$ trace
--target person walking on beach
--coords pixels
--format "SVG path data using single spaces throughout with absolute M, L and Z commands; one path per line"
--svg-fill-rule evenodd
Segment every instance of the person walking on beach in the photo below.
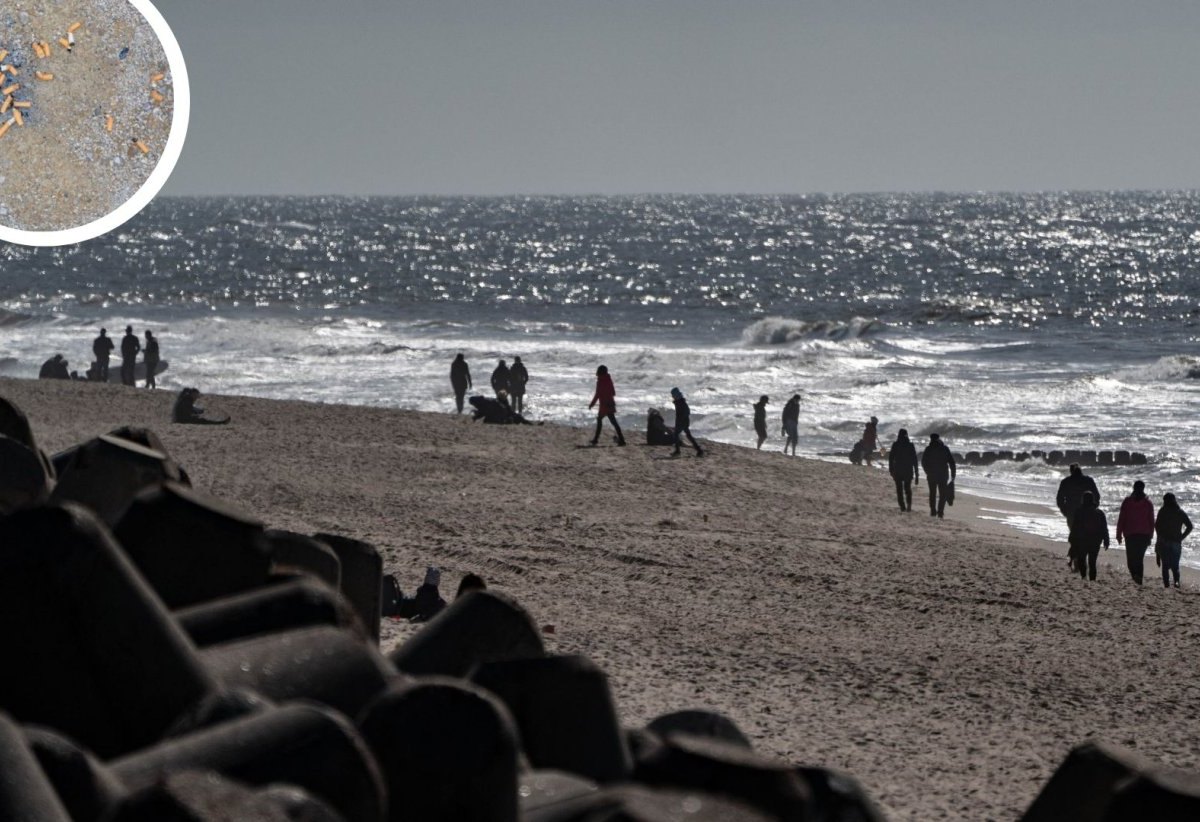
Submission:
M 949 486 L 954 482 L 956 475 L 956 465 L 951 451 L 942 441 L 939 434 L 931 432 L 929 444 L 924 451 L 921 458 L 921 466 L 925 471 L 929 493 L 930 515 L 944 519 L 944 511 L 950 491 Z
M 450 371 L 450 379 L 456 402 L 457 413 L 462 414 L 464 407 L 464 398 L 466 393 L 472 386 L 469 368 L 463 354 L 459 353 L 452 363 Z
M 1180 507 L 1173 493 L 1166 493 L 1154 525 L 1157 537 L 1156 551 L 1161 567 L 1164 587 L 1170 587 L 1173 576 L 1174 588 L 1180 588 L 1180 575 L 1179 566 L 1182 548 L 1182 541 L 1193 531 L 1193 525 L 1188 516 Z
M 1079 508 L 1082 500 L 1082 496 L 1086 491 L 1092 494 L 1094 502 L 1098 506 L 1100 502 L 1100 495 L 1097 487 L 1093 479 L 1083 473 L 1079 464 L 1071 464 L 1069 470 L 1070 474 L 1061 481 L 1057 495 L 1057 506 L 1066 519 L 1069 529 L 1075 512 Z
M 682 436 L 685 435 L 695 450 L 697 457 L 703 457 L 704 453 L 690 432 L 690 408 L 684 396 L 678 387 L 670 389 L 675 409 L 674 444 L 674 449 L 672 456 L 679 457 L 681 450 Z
M 768 436 L 768 432 L 766 418 L 766 406 L 768 403 L 768 395 L 761 395 L 758 402 L 753 404 L 754 414 L 754 427 L 757 438 L 757 447 L 760 451 L 764 442 Z
M 107 382 L 109 378 L 109 366 L 111 353 L 115 347 L 113 340 L 107 336 L 106 328 L 101 328 L 99 336 L 94 339 L 92 347 L 96 365 L 98 381 Z
M 888 463 L 889 471 L 895 483 L 898 502 L 901 512 L 912 511 L 912 483 L 919 483 L 919 464 L 915 446 L 909 438 L 907 430 L 901 427 L 888 455 Z
M 878 418 L 873 415 L 865 426 L 863 434 L 861 438 L 862 452 L 862 458 L 867 466 L 871 466 L 873 457 L 876 450 L 878 433 L 877 428 Z
M 1098 508 L 1094 496 L 1089 492 L 1084 492 L 1079 507 L 1075 510 L 1069 537 L 1069 555 L 1081 577 L 1085 577 L 1093 582 L 1096 578 L 1096 565 L 1101 545 L 1107 551 L 1110 545 L 1108 524 L 1104 512 Z
M 135 367 L 137 355 L 141 350 L 140 342 L 133 332 L 132 326 L 127 326 L 121 345 L 122 362 L 121 373 L 122 385 L 135 386 Z
M 1145 483 L 1138 479 L 1133 485 L 1133 493 L 1123 501 L 1118 516 L 1116 528 L 1116 539 L 1119 544 L 1125 543 L 1127 566 L 1133 580 L 1139 585 L 1143 585 L 1143 575 L 1144 555 L 1154 534 L 1155 516 L 1154 506 L 1144 492 Z
M 145 335 L 146 340 L 143 357 L 146 370 L 146 388 L 151 389 L 156 388 L 155 373 L 159 364 L 159 346 L 157 338 L 155 338 L 150 330 L 146 330 Z
M 798 427 L 800 395 L 795 393 L 788 401 L 783 408 L 781 417 L 783 433 L 786 438 L 784 451 L 786 455 L 790 445 L 792 451 L 792 455 L 796 457 L 796 449 L 798 441 Z
M 506 399 L 511 393 L 510 386 L 510 372 L 506 364 L 505 360 L 501 359 L 491 376 L 491 385 L 498 399 L 503 395 Z
M 526 367 L 522 362 L 520 356 L 515 356 L 513 364 L 509 370 L 509 383 L 512 407 L 515 413 L 520 414 L 525 410 L 523 401 L 526 391 L 526 386 L 529 380 L 529 376 Z
M 616 417 L 615 386 L 606 366 L 601 364 L 596 371 L 596 386 L 594 395 L 588 406 L 589 410 L 599 403 L 595 434 L 589 445 L 597 446 L 601 432 L 603 421 L 607 418 L 615 430 L 618 446 L 625 446 L 626 442 Z

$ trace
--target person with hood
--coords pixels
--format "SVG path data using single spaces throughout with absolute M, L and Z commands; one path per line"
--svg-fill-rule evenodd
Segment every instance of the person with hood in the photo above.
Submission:
M 510 373 L 505 360 L 501 359 L 491 375 L 491 385 L 498 399 L 503 393 L 506 398 L 510 395 Z
M 1124 541 L 1128 569 L 1133 580 L 1139 585 L 1143 585 L 1143 575 L 1144 555 L 1154 534 L 1155 518 L 1154 506 L 1144 492 L 1145 484 L 1139 479 L 1133 485 L 1133 493 L 1123 501 L 1119 513 L 1116 528 L 1116 539 L 1119 545 Z
M 1110 543 L 1108 524 L 1104 512 L 1099 509 L 1094 498 L 1090 492 L 1083 492 L 1079 508 L 1075 511 L 1069 537 L 1069 556 L 1080 575 L 1092 581 L 1096 580 L 1096 564 L 1101 546 L 1107 551 Z
M 674 444 L 674 450 L 672 456 L 680 456 L 682 437 L 684 434 L 695 449 L 697 457 L 703 457 L 704 453 L 690 432 L 690 408 L 684 396 L 678 387 L 670 389 L 675 409 Z
M 601 364 L 596 371 L 596 386 L 594 395 L 588 406 L 589 410 L 599 404 L 595 434 L 590 442 L 591 446 L 597 446 L 601 432 L 603 421 L 607 418 L 615 430 L 618 446 L 625 446 L 626 442 L 616 417 L 615 386 L 606 366 Z
M 944 510 L 951 493 L 951 488 L 956 476 L 956 466 L 952 453 L 937 433 L 931 433 L 929 444 L 921 455 L 921 466 L 925 471 L 929 493 L 930 515 L 944 519 Z
M 1156 551 L 1161 567 L 1164 587 L 1171 587 L 1170 579 L 1173 575 L 1174 588 L 1180 588 L 1180 575 L 1179 566 L 1182 548 L 1182 541 L 1193 531 L 1193 525 L 1188 516 L 1180 507 L 1173 493 L 1166 493 L 1155 522 L 1155 531 L 1157 536 Z
M 768 436 L 768 432 L 766 418 L 766 406 L 768 403 L 768 395 L 761 395 L 758 402 L 753 404 L 754 414 L 754 427 L 757 438 L 757 447 L 760 451 L 764 442 Z
M 450 373 L 450 379 L 455 396 L 456 407 L 459 414 L 463 413 L 465 394 L 472 386 L 469 368 L 462 353 L 458 353 L 451 366 Z
M 131 326 L 126 326 L 125 335 L 122 339 L 121 348 L 122 361 L 121 372 L 122 385 L 135 386 L 135 367 L 137 355 L 141 350 L 141 345 Z
M 1100 502 L 1100 495 L 1097 487 L 1093 479 L 1083 473 L 1080 464 L 1070 464 L 1068 475 L 1060 483 L 1056 499 L 1057 506 L 1066 519 L 1069 529 L 1071 525 L 1074 513 L 1080 506 L 1084 492 L 1091 493 L 1095 504 L 1098 506 Z
M 873 457 L 877 447 L 877 443 L 878 433 L 877 428 L 878 418 L 873 415 L 865 426 L 863 434 L 860 440 L 862 448 L 862 458 L 867 466 L 871 466 Z
M 146 388 L 151 389 L 156 388 L 155 373 L 159 364 L 159 343 L 150 330 L 146 330 L 145 333 L 146 342 L 143 350 L 144 352 L 143 356 L 146 369 Z
M 906 429 L 901 428 L 893 445 L 888 454 L 888 463 L 889 471 L 895 483 L 898 502 L 901 512 L 912 511 L 912 483 L 919 483 L 919 464 L 914 444 L 910 440 Z
M 509 386 L 513 410 L 518 414 L 524 413 L 523 402 L 529 377 L 527 370 L 520 357 L 516 356 L 513 364 L 509 370 Z
M 109 378 L 109 370 L 110 356 L 115 347 L 113 340 L 107 336 L 106 328 L 101 328 L 99 336 L 94 339 L 92 348 L 95 359 L 98 382 L 107 382 Z
M 792 451 L 792 455 L 796 457 L 796 449 L 798 441 L 798 429 L 800 394 L 794 394 L 786 403 L 781 414 L 783 433 L 786 438 L 784 451 L 786 455 L 790 445 Z
M 64 359 L 62 353 L 57 353 L 43 364 L 40 369 L 38 379 L 60 379 L 67 380 L 71 379 L 68 361 Z

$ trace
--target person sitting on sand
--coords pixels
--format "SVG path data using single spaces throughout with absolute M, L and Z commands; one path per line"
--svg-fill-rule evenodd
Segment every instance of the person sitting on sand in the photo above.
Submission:
M 40 379 L 59 379 L 68 380 L 72 378 L 68 369 L 68 361 L 64 359 L 61 353 L 55 355 L 44 363 L 41 367 L 38 377 Z
M 519 414 L 523 413 L 526 386 L 529 380 L 528 372 L 520 357 L 516 356 L 513 364 L 509 370 L 509 378 L 510 398 L 514 411 Z
M 909 440 L 907 429 L 901 428 L 888 455 L 889 472 L 895 482 L 897 498 L 901 512 L 912 510 L 912 483 L 919 483 L 919 464 L 914 444 Z
M 768 404 L 769 396 L 764 394 L 760 396 L 759 401 L 753 404 L 754 413 L 753 422 L 755 431 L 757 438 L 757 449 L 761 450 L 762 445 L 768 436 L 768 432 L 766 420 L 766 405 Z
M 520 424 L 531 425 L 532 423 L 516 412 L 509 405 L 507 395 L 502 392 L 498 398 L 494 399 L 478 395 L 470 397 L 469 402 L 474 409 L 473 420 L 478 421 L 482 419 L 485 424 Z
M 1143 481 L 1139 480 L 1133 484 L 1133 493 L 1123 501 L 1119 513 L 1116 528 L 1116 539 L 1119 544 L 1125 543 L 1127 566 L 1133 580 L 1139 585 L 1143 584 L 1144 555 L 1154 534 L 1155 512 L 1153 504 L 1144 492 L 1145 485 Z
M 589 410 L 599 403 L 599 409 L 594 437 L 590 442 L 591 447 L 598 445 L 604 419 L 609 420 L 616 433 L 617 445 L 625 446 L 626 442 L 616 417 L 615 386 L 606 366 L 601 364 L 596 371 L 596 386 L 594 395 L 588 406 Z
M 1056 500 L 1057 506 L 1066 519 L 1069 529 L 1071 526 L 1074 513 L 1080 506 L 1084 492 L 1091 493 L 1095 503 L 1098 507 L 1100 500 L 1100 494 L 1093 479 L 1083 473 L 1080 464 L 1070 464 L 1069 475 L 1060 482 Z
M 674 431 L 666 424 L 660 411 L 655 408 L 648 409 L 646 441 L 648 445 L 655 446 L 674 445 Z
M 786 438 L 784 451 L 786 455 L 790 446 L 793 456 L 796 456 L 796 449 L 798 442 L 798 428 L 800 395 L 795 393 L 787 402 L 783 408 L 781 417 L 782 421 L 783 434 Z
M 862 451 L 861 457 L 867 466 L 871 466 L 873 457 L 876 450 L 878 433 L 877 428 L 878 421 L 877 417 L 872 416 L 866 425 L 861 439 Z
M 212 425 L 223 425 L 230 422 L 230 416 L 222 419 L 210 419 L 203 417 L 204 409 L 194 404 L 201 394 L 197 388 L 184 388 L 177 397 L 172 412 L 172 421 L 176 423 Z
M 1157 536 L 1156 551 L 1161 567 L 1164 587 L 1171 587 L 1170 579 L 1173 575 L 1174 588 L 1180 588 L 1180 573 L 1179 566 L 1182 548 L 1182 541 L 1193 531 L 1193 525 L 1188 516 L 1180 507 L 1173 493 L 1166 493 L 1155 522 L 1155 531 Z
M 1098 508 L 1094 498 L 1090 492 L 1083 492 L 1079 508 L 1075 512 L 1069 537 L 1069 556 L 1080 575 L 1092 581 L 1096 580 L 1096 564 L 1101 546 L 1107 551 L 1110 545 L 1108 524 L 1104 512 Z
M 507 396 L 511 393 L 510 384 L 510 371 L 506 364 L 505 360 L 501 359 L 491 375 L 491 385 L 498 398 L 502 392 Z
M 99 336 L 94 339 L 92 348 L 95 359 L 95 368 L 98 382 L 107 382 L 109 378 L 109 372 L 110 356 L 115 347 L 113 340 L 107 336 L 106 328 L 101 328 Z
M 465 394 L 472 386 L 469 368 L 463 354 L 459 353 L 451 364 L 450 379 L 455 396 L 457 411 L 460 415 L 464 408 L 464 402 Z
M 671 388 L 671 394 L 675 408 L 674 445 L 672 456 L 676 457 L 681 455 L 681 448 L 682 436 L 686 435 L 687 439 L 694 448 L 697 457 L 703 457 L 704 453 L 690 432 L 690 408 L 684 396 L 679 388 Z
M 926 475 L 929 494 L 930 515 L 944 519 L 944 510 L 951 494 L 950 487 L 956 476 L 956 466 L 953 455 L 937 433 L 931 433 L 929 444 L 922 454 L 921 465 Z

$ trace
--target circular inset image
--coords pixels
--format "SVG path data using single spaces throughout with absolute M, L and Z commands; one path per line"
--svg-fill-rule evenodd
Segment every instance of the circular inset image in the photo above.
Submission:
M 48 246 L 81 242 L 113 230 L 143 209 L 164 185 L 181 153 L 187 127 L 191 96 L 182 53 L 168 25 L 149 0 L 10 0 L 0 11 L 0 240 L 27 245 Z

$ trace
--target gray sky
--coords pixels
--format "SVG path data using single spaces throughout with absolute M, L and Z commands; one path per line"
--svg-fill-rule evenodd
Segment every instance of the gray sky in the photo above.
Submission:
M 437 194 L 698 192 L 781 193 L 877 191 L 1200 188 L 1200 2 L 1180 0 L 614 0 L 155 0 L 184 49 L 193 88 L 192 121 L 182 158 L 164 194 Z

